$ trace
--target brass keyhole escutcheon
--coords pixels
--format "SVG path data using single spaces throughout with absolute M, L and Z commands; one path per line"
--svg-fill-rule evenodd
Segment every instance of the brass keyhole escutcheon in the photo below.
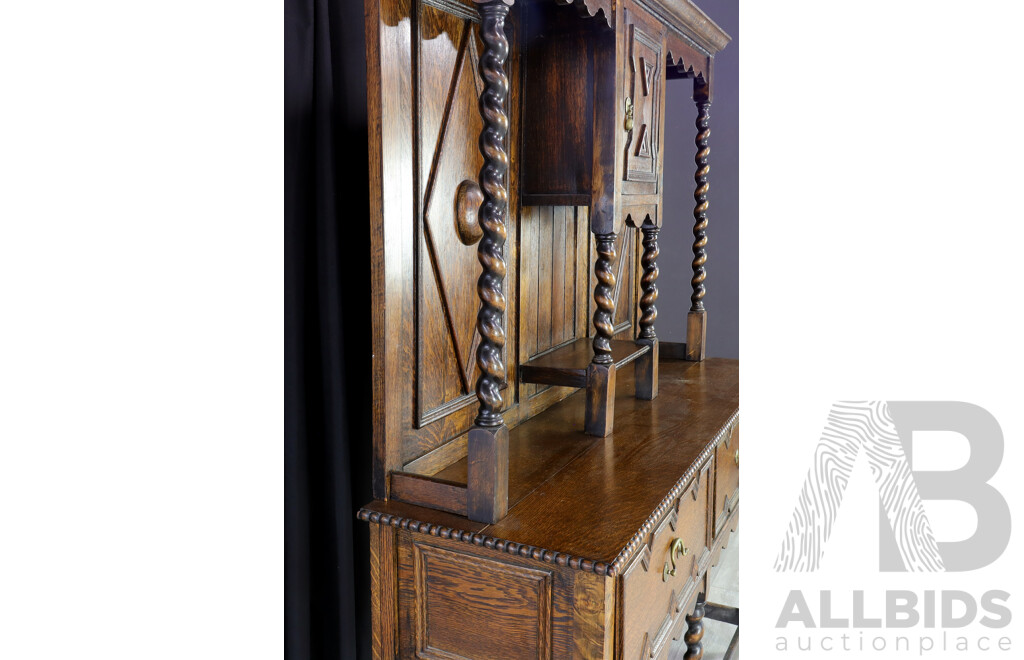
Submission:
M 663 582 L 667 581 L 668 577 L 675 577 L 677 572 L 676 561 L 677 556 L 685 557 L 688 553 L 688 550 L 683 543 L 682 539 L 676 537 L 673 541 L 670 547 L 670 563 L 666 562 L 663 569 Z
M 630 97 L 625 97 L 625 116 L 624 129 L 627 131 L 632 131 L 634 127 L 634 110 L 633 103 Z
M 739 463 L 739 451 L 738 449 L 735 451 L 734 458 L 735 463 L 738 467 Z

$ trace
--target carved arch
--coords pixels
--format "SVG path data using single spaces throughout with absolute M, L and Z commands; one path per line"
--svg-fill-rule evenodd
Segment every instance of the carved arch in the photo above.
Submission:
M 673 74 L 677 78 L 694 78 L 699 76 L 708 79 L 707 64 L 707 58 L 699 55 L 695 52 L 689 52 L 690 49 L 676 47 L 675 51 L 671 47 L 667 48 L 666 70 Z

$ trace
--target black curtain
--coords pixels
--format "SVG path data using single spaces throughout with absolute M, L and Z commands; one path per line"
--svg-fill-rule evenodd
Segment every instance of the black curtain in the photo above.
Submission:
M 371 499 L 370 279 L 364 24 L 362 0 L 285 0 L 285 198 L 285 656 L 287 660 L 369 658 L 368 528 L 354 519 L 357 508 Z

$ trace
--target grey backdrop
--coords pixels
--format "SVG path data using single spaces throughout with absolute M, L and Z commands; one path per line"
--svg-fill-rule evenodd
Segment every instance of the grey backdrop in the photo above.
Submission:
M 697 0 L 702 10 L 734 39 L 716 56 L 714 96 L 710 116 L 710 148 L 708 254 L 705 305 L 708 311 L 707 357 L 738 358 L 738 6 L 737 0 Z M 692 247 L 695 134 L 696 109 L 692 102 L 692 83 L 688 80 L 675 80 L 667 83 L 663 226 L 660 239 L 658 316 L 656 327 L 659 337 L 667 341 L 685 341 L 685 322 L 689 305 Z

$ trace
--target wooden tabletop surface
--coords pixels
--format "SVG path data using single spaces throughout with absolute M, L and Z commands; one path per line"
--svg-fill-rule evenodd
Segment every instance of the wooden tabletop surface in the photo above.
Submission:
M 395 501 L 373 501 L 360 512 L 360 518 L 369 519 L 371 513 L 452 529 L 492 540 L 552 552 L 610 566 L 619 557 L 651 515 L 693 478 L 693 474 L 709 453 L 709 445 L 724 432 L 738 412 L 738 361 L 714 358 L 699 362 L 664 360 L 660 365 L 660 394 L 653 402 L 633 398 L 632 367 L 618 372 L 614 432 L 606 438 L 593 438 L 582 433 L 584 411 L 582 390 L 510 431 L 510 511 L 498 524 L 488 525 L 457 516 Z M 435 476 L 465 484 L 466 464 L 463 459 Z

